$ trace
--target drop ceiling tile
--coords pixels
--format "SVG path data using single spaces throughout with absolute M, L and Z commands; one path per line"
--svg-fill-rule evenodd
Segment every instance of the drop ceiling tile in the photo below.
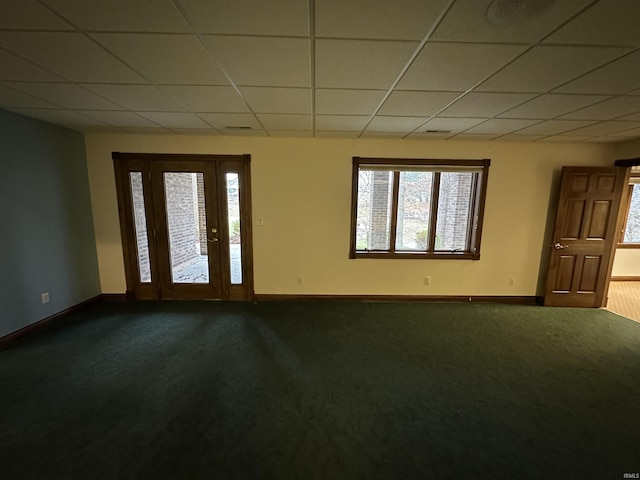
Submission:
M 495 139 L 499 137 L 499 135 L 491 134 L 460 134 L 451 138 L 451 140 L 459 141 L 457 140 L 466 141 L 489 141 Z
M 538 122 L 538 120 L 507 119 L 506 119 L 491 119 L 467 130 L 464 134 L 485 134 L 489 135 L 494 134 L 507 134 L 530 126 Z
M 257 137 L 264 136 L 268 136 L 267 132 L 260 128 L 252 130 L 242 130 L 226 129 L 220 130 L 221 135 L 228 136 L 240 136 L 244 137 L 249 136 Z
M 189 27 L 170 0 L 93 0 L 89 1 L 75 0 L 44 0 L 44 2 L 71 22 L 81 30 L 96 31 L 127 31 L 150 32 L 190 32 Z
M 243 100 L 234 88 L 229 86 L 161 86 L 160 90 L 183 104 L 192 112 L 203 112 L 240 113 L 249 112 L 248 108 Z
M 530 127 L 528 127 L 518 132 L 518 134 L 535 135 L 553 135 L 558 134 L 583 127 L 593 124 L 595 122 L 585 121 L 555 120 L 549 120 Z
M 35 0 L 21 0 L 19 1 L 8 1 L 0 2 L 0 29 L 5 29 L 20 30 L 24 29 L 31 30 L 74 30 L 72 26 Z
M 638 66 L 640 63 L 640 50 L 623 57 L 584 76 L 558 88 L 554 91 L 564 93 L 620 94 L 624 94 L 629 91 L 637 89 L 640 85 L 640 70 Z
M 587 95 L 574 95 L 546 94 L 533 99 L 500 115 L 501 118 L 518 118 L 541 119 L 550 119 L 585 106 L 593 104 L 612 97 L 605 96 Z
M 589 138 L 586 142 L 593 143 L 617 143 L 626 141 L 630 140 L 629 138 L 625 138 L 613 136 L 602 136 L 598 137 Z
M 80 33 L 40 32 L 0 32 L 0 46 L 7 49 L 70 81 L 79 82 L 131 83 L 146 83 L 145 80 L 124 64 Z
M 636 122 L 610 121 L 598 123 L 575 130 L 571 132 L 571 135 L 586 136 L 586 135 L 597 136 L 604 136 L 620 132 L 634 128 L 638 125 Z
M 315 137 L 320 138 L 358 138 L 360 134 L 359 132 L 334 131 L 333 131 L 315 131 Z
M 316 37 L 326 37 L 372 39 L 420 40 L 424 37 L 449 1 L 443 0 L 395 0 L 391 2 L 387 0 L 323 0 L 316 3 Z
M 629 115 L 618 118 L 617 120 L 626 121 L 640 121 L 640 113 L 635 113 L 630 115 Z
M 382 115 L 413 116 L 428 117 L 434 115 L 459 97 L 461 93 L 455 92 L 428 92 L 406 91 L 393 91 L 378 113 Z
M 11 88 L 9 88 L 3 85 L 0 85 L 0 107 L 5 108 L 50 108 L 54 109 L 60 107 L 38 98 L 36 98 Z
M 408 135 L 406 133 L 398 132 L 363 132 L 360 136 L 360 138 L 375 139 L 390 139 L 388 138 L 402 139 Z M 412 139 L 413 137 L 411 134 L 410 136 Z
M 517 22 L 511 25 L 492 25 L 487 19 L 487 11 L 493 0 L 457 0 L 433 34 L 432 40 L 518 43 L 531 44 L 541 39 L 574 15 L 593 0 L 565 0 L 553 2 L 546 8 L 532 15 L 524 21 Z
M 372 115 L 386 94 L 386 90 L 356 90 L 334 89 L 315 89 L 315 110 L 317 114 L 352 115 Z
M 622 49 L 611 48 L 561 46 L 536 46 L 482 84 L 475 90 L 502 92 L 508 91 L 531 92 L 546 92 L 591 70 L 617 57 L 626 51 Z
M 19 81 L 40 81 L 59 82 L 63 81 L 60 77 L 22 59 L 15 55 L 4 50 L 0 49 L 0 64 L 2 67 L 0 70 L 0 80 Z
M 95 119 L 106 124 L 124 128 L 137 127 L 145 127 L 156 128 L 159 126 L 148 120 L 132 112 L 110 111 L 90 111 L 83 111 L 82 113 L 87 116 Z
M 67 126 L 69 125 L 76 126 L 105 126 L 102 122 L 88 117 L 82 114 L 68 110 L 31 109 L 13 108 L 11 110 L 22 115 L 39 119 L 48 123 Z
M 218 65 L 214 62 L 198 39 L 196 35 L 116 34 L 92 34 L 93 38 L 124 61 L 138 72 L 155 83 L 168 84 L 225 85 L 229 84 L 228 80 Z
M 122 133 L 126 131 L 117 127 L 109 126 L 82 126 L 64 125 L 64 127 L 77 131 L 85 133 L 98 133 L 102 134 L 111 133 L 111 134 L 118 133 Z
M 529 135 L 512 134 L 508 135 L 502 136 L 497 139 L 501 142 L 532 142 L 544 138 L 544 135 Z
M 145 83 L 144 79 L 83 35 L 78 33 L 28 32 L 0 32 L 0 46 L 9 50 L 68 80 L 76 82 L 140 83 Z
M 432 90 L 465 91 L 471 88 L 508 63 L 524 51 L 526 47 L 521 45 L 506 45 L 451 43 L 437 43 L 429 42 L 425 46 L 400 81 L 396 88 L 406 90 Z
M 202 33 L 258 35 L 299 36 L 309 36 L 308 0 L 269 0 L 268 7 L 263 0 L 179 0 L 181 4 L 195 25 L 197 30 Z
M 130 127 L 125 129 L 126 131 L 133 134 L 156 135 L 166 135 L 171 133 L 171 131 L 167 129 L 161 127 L 157 127 L 152 128 L 148 127 Z
M 370 41 L 361 40 L 316 40 L 316 86 L 320 88 L 324 87 L 333 88 L 380 89 L 387 89 L 392 85 L 418 44 L 413 42 Z
M 250 127 L 255 130 L 262 130 L 262 126 L 258 122 L 254 115 L 250 114 L 222 113 L 202 113 L 198 115 L 201 118 L 213 127 L 219 129 L 224 134 L 241 134 L 242 129 L 234 130 L 224 127 Z M 249 133 L 248 129 L 246 132 Z
M 268 130 L 269 136 L 276 137 L 313 137 L 313 132 L 309 130 L 310 131 L 301 131 L 279 130 Z
M 584 136 L 572 135 L 558 135 L 556 136 L 547 137 L 541 140 L 541 142 L 558 143 L 582 143 L 588 140 L 593 137 L 588 135 Z
M 427 122 L 421 129 L 424 133 L 429 133 L 428 130 L 442 131 L 454 133 L 458 133 L 486 121 L 486 119 L 480 118 L 458 118 L 436 117 Z
M 363 116 L 339 115 L 316 115 L 315 124 L 316 130 L 327 131 L 362 131 L 371 117 L 367 115 Z
M 194 135 L 217 136 L 222 135 L 217 131 L 211 128 L 199 129 L 194 129 L 172 128 L 171 131 L 172 132 L 179 135 Z
M 258 114 L 257 116 L 260 121 L 266 130 L 312 130 L 312 115 L 299 115 L 293 114 L 289 115 L 275 114 Z
M 409 134 L 407 138 L 411 139 L 428 140 L 445 140 L 453 137 L 456 133 L 446 133 L 448 134 L 440 133 L 429 133 L 425 132 L 425 133 L 414 132 L 414 133 Z M 404 136 L 405 134 L 399 134 Z
M 638 124 L 638 128 L 634 128 L 630 130 L 627 130 L 619 132 L 612 134 L 613 136 L 630 137 L 640 137 L 640 121 Z M 629 138 L 624 139 L 629 141 Z
M 310 64 L 310 44 L 308 39 L 291 38 L 221 36 L 205 35 L 205 39 L 217 59 L 222 65 L 236 85 L 245 86 L 270 86 L 311 87 Z
M 376 116 L 371 122 L 367 128 L 367 131 L 388 132 L 399 132 L 410 133 L 428 119 L 424 117 L 404 117 L 382 116 Z
M 207 124 L 195 115 L 191 113 L 159 112 L 136 112 L 140 115 L 157 124 L 167 128 L 208 128 Z
M 58 106 L 68 109 L 79 110 L 85 109 L 90 110 L 123 110 L 121 107 L 87 90 L 72 84 L 52 83 L 17 83 L 14 82 L 5 84 L 32 96 L 40 98 Z
M 588 107 L 570 113 L 560 118 L 567 119 L 603 120 L 608 120 L 640 111 L 640 97 L 628 96 L 630 97 L 616 97 Z
M 254 112 L 259 113 L 303 114 L 312 114 L 312 89 L 294 88 L 264 87 L 241 87 L 240 91 L 245 100 L 251 107 Z
M 628 93 L 628 95 L 640 96 L 640 89 L 639 89 Z
M 640 15 L 640 3 L 636 0 L 601 0 L 547 38 L 544 42 L 551 43 L 618 45 L 640 46 L 640 33 L 638 29 L 638 19 Z
M 166 95 L 157 88 L 149 85 L 118 85 L 96 84 L 84 84 L 83 87 L 129 110 L 136 111 L 172 111 L 176 112 L 185 111 L 185 107 L 175 100 Z
M 489 118 L 502 113 L 524 102 L 533 98 L 535 94 L 497 93 L 475 93 L 473 92 L 466 95 L 442 112 L 441 115 L 447 117 L 461 117 L 484 118 Z

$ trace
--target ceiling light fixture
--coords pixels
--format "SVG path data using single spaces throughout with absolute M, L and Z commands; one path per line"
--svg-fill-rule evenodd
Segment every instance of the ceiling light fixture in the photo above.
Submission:
M 513 25 L 530 17 L 547 7 L 554 0 L 494 0 L 489 7 L 486 14 L 488 20 L 491 24 L 501 26 Z

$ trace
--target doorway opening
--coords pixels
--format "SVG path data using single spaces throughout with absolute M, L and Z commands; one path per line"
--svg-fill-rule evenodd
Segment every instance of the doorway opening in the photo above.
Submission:
M 113 156 L 115 169 L 128 296 L 137 299 L 198 299 L 253 300 L 250 182 L 250 156 L 141 154 L 115 152 Z
M 613 312 L 640 322 L 640 167 L 634 165 L 631 169 L 628 185 L 623 196 L 620 212 L 620 221 L 621 227 L 618 235 L 609 287 L 606 309 Z

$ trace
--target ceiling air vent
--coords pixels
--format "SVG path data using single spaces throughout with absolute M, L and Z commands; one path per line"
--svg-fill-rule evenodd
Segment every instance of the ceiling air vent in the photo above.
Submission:
M 451 130 L 445 130 L 429 129 L 431 130 L 427 130 L 423 133 L 451 133 Z
M 491 3 L 486 14 L 488 21 L 492 24 L 501 26 L 512 25 L 528 18 L 535 14 L 549 5 L 554 0 L 496 0 Z
M 238 130 L 250 130 L 253 128 L 250 126 L 225 126 L 225 129 Z

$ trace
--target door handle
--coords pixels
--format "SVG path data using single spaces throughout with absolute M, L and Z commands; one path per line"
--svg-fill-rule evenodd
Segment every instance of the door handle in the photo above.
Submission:
M 215 243 L 219 241 L 218 238 L 215 237 L 211 239 L 207 239 L 207 241 L 211 243 Z
M 569 246 L 567 245 L 563 245 L 557 242 L 552 246 L 557 250 L 559 250 L 569 248 Z

